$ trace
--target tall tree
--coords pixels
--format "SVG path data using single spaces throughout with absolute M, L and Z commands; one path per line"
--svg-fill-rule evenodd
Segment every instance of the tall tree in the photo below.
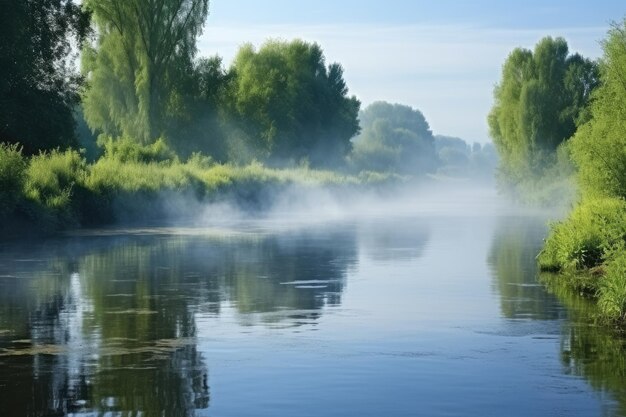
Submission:
M 268 41 L 258 51 L 250 44 L 243 46 L 236 57 L 232 68 L 235 74 L 230 101 L 231 112 L 246 134 L 248 143 L 260 157 L 266 157 L 270 160 L 299 160 L 306 157 L 314 165 L 333 165 L 341 162 L 351 148 L 350 140 L 358 131 L 358 114 L 360 103 L 355 97 L 349 97 L 341 66 L 336 63 L 327 65 L 321 48 L 318 44 L 295 40 L 291 42 Z
M 544 169 L 554 163 L 558 146 L 573 135 L 577 125 L 589 114 L 586 110 L 592 91 L 599 83 L 597 64 L 576 54 L 569 55 L 567 42 L 563 39 L 546 37 L 536 45 L 534 51 L 518 48 L 510 54 L 503 67 L 502 78 L 494 91 L 495 102 L 488 119 L 491 135 L 501 157 L 500 171 L 504 181 L 514 185 L 535 177 L 541 176 Z
M 613 24 L 603 45 L 604 54 L 600 64 L 602 85 L 594 92 L 594 100 L 591 106 L 591 119 L 579 128 L 572 142 L 572 156 L 579 169 L 579 183 L 586 194 L 605 195 L 626 198 L 626 19 L 620 24 Z
M 179 90 L 181 78 L 191 71 L 196 50 L 196 40 L 201 31 L 208 12 L 208 0 L 85 0 L 85 4 L 93 13 L 98 36 L 96 41 L 83 49 L 83 71 L 89 82 L 89 88 L 83 98 L 85 118 L 92 129 L 112 135 L 127 135 L 147 144 L 167 131 L 168 122 L 185 112 L 184 101 Z
M 0 142 L 22 143 L 25 153 L 35 153 L 39 150 L 76 144 L 72 109 L 79 99 L 78 92 L 81 80 L 73 66 L 72 42 L 83 42 L 89 27 L 89 15 L 70 0 L 4 0 L 0 17 Z

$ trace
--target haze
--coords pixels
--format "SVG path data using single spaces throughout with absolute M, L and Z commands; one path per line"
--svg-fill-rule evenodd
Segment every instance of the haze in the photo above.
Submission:
M 512 49 L 519 46 L 530 48 L 548 33 L 564 37 L 572 50 L 594 60 L 601 55 L 600 41 L 604 36 L 612 20 L 619 19 L 623 12 L 623 4 L 617 1 L 595 1 L 592 8 L 580 2 L 552 1 L 501 2 L 484 0 L 468 3 L 460 1 L 424 2 L 403 1 L 371 2 L 344 1 L 336 2 L 325 0 L 309 3 L 274 0 L 268 2 L 213 0 L 205 30 L 198 43 L 201 55 L 221 54 L 228 65 L 241 44 L 247 41 L 259 46 L 268 38 L 298 38 L 322 44 L 329 62 L 339 62 L 345 67 L 345 78 L 350 89 L 363 103 L 363 107 L 377 100 L 405 103 L 421 110 L 436 134 L 445 134 L 483 143 L 489 141 L 486 118 L 493 101 L 492 91 L 499 78 L 502 64 Z

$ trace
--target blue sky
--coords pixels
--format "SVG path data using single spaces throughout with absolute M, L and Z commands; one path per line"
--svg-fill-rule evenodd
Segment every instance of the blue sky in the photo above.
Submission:
M 492 90 L 499 77 L 502 64 L 511 50 L 519 46 L 530 48 L 544 35 L 561 36 L 567 38 L 571 50 L 593 58 L 601 55 L 600 43 L 611 21 L 621 20 L 626 13 L 626 3 L 615 1 L 502 1 L 488 0 L 456 1 L 450 0 L 428 1 L 391 0 L 372 2 L 352 0 L 324 0 L 308 1 L 282 0 L 211 0 L 209 17 L 205 31 L 198 43 L 201 55 L 222 55 L 228 64 L 241 44 L 248 42 L 258 45 L 269 38 L 299 38 L 320 43 L 329 62 L 340 62 L 344 67 L 346 80 L 350 89 L 366 105 L 378 99 L 409 104 L 423 112 L 435 133 L 459 136 L 471 141 L 489 141 L 486 116 L 492 104 Z

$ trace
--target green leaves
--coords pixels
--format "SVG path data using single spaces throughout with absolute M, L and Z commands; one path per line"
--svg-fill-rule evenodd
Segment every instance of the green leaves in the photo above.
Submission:
M 85 0 L 85 5 L 93 11 L 98 37 L 94 43 L 86 47 L 83 54 L 83 73 L 88 79 L 90 87 L 83 96 L 85 118 L 92 129 L 114 136 L 126 135 L 148 144 L 166 132 L 171 120 L 185 112 L 178 96 L 192 63 L 196 50 L 196 39 L 202 28 L 208 12 L 208 0 L 158 0 L 154 1 L 130 0 Z
M 536 46 L 534 51 L 518 48 L 511 53 L 503 67 L 501 83 L 494 90 L 495 103 L 488 118 L 490 133 L 501 156 L 501 179 L 509 186 L 517 187 L 524 182 L 539 180 L 556 161 L 556 149 L 575 133 L 577 123 L 588 118 L 586 111 L 592 92 L 598 85 L 598 70 L 596 64 L 576 54 L 568 56 L 568 46 L 564 39 L 547 37 L 541 40 Z
M 299 161 L 305 157 L 314 165 L 330 166 L 339 164 L 350 149 L 350 138 L 358 132 L 357 116 L 360 104 L 356 98 L 347 96 L 348 90 L 343 77 L 343 70 L 339 64 L 327 65 L 321 48 L 318 44 L 295 40 L 291 42 L 268 41 L 257 51 L 251 44 L 243 45 L 235 59 L 232 69 L 234 76 L 229 103 L 229 111 L 246 134 L 246 143 L 257 157 L 271 161 Z
M 50 149 L 60 146 L 66 147 L 76 144 L 72 109 L 78 102 L 78 92 L 82 81 L 73 67 L 72 41 L 81 43 L 87 33 L 89 25 L 89 15 L 70 0 L 10 0 L 2 2 L 2 12 L 0 16 L 0 141 L 21 144 L 25 154 L 34 154 L 43 149 Z
M 594 99 L 590 112 L 591 117 L 578 131 L 572 142 L 572 156 L 579 169 L 579 182 L 585 195 L 592 195 L 626 197 L 626 20 L 620 25 L 614 25 L 603 44 L 604 56 L 600 66 L 602 84 L 593 94 Z
M 354 151 L 350 157 L 351 163 L 359 170 L 386 172 L 393 172 L 401 174 L 421 175 L 434 169 L 436 160 L 433 135 L 426 120 L 421 112 L 408 106 L 383 102 L 375 102 L 366 108 L 360 115 L 362 130 L 361 135 L 355 139 Z

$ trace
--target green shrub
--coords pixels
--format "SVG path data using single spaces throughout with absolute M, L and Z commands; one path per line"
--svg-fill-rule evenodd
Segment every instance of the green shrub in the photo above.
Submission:
M 106 136 L 101 136 L 98 140 L 99 145 L 103 146 L 105 150 L 105 158 L 118 160 L 122 162 L 141 162 L 145 163 L 156 162 L 173 162 L 178 161 L 178 158 L 173 150 L 169 148 L 164 139 L 161 138 L 149 145 L 142 145 L 129 137 L 113 138 Z
M 0 217 L 3 218 L 12 212 L 22 197 L 26 168 L 26 161 L 21 152 L 21 148 L 17 144 L 12 145 L 0 143 Z
M 601 313 L 606 319 L 624 321 L 626 318 L 626 249 L 622 243 L 617 250 L 613 250 L 604 267 L 604 275 L 600 281 L 598 293 L 598 305 Z
M 74 150 L 64 151 L 54 150 L 47 153 L 43 153 L 32 157 L 28 166 L 25 187 L 25 194 L 28 199 L 36 204 L 42 212 L 36 213 L 30 213 L 36 217 L 44 217 L 43 221 L 57 223 L 75 223 L 74 219 L 75 215 L 72 205 L 72 197 L 76 188 L 83 187 L 87 173 L 87 164 L 81 154 Z M 53 224 L 54 229 L 61 224 Z
M 626 233 L 626 204 L 623 200 L 610 198 L 585 200 L 575 208 L 567 219 L 561 222 L 554 224 L 544 247 L 538 258 L 540 266 L 543 270 L 580 270 L 600 265 L 606 258 L 607 252 L 624 240 Z

